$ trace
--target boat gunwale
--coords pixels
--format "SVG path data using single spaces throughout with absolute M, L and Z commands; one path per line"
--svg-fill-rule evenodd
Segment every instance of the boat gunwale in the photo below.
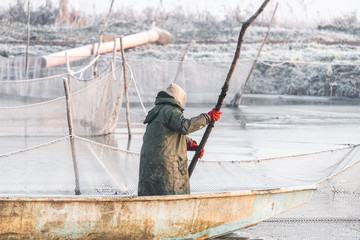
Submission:
M 92 196 L 82 196 L 62 197 L 58 196 L 54 197 L 16 197 L 18 196 L 10 197 L 0 197 L 0 202 L 17 202 L 15 201 L 24 202 L 132 202 L 155 201 L 170 201 L 183 200 L 198 199 L 219 198 L 236 197 L 256 195 L 274 194 L 292 192 L 297 191 L 301 191 L 316 190 L 319 188 L 315 185 L 304 186 L 283 188 L 264 190 L 249 190 L 237 192 L 206 193 L 195 194 L 181 195 L 150 196 L 140 196 L 142 197 L 134 196 L 130 197 L 116 196 L 117 195 L 104 197 Z

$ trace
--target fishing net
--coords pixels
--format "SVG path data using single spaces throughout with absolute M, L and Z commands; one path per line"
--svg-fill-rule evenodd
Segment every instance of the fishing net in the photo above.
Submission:
M 197 62 L 191 61 L 187 62 L 167 61 L 146 61 L 129 59 L 127 61 L 131 68 L 133 77 L 136 79 L 137 87 L 144 102 L 153 103 L 156 95 L 160 91 L 166 89 L 170 83 L 175 82 L 179 84 L 184 89 L 187 94 L 187 103 L 193 104 L 206 103 L 212 103 L 218 98 L 219 92 L 223 84 L 229 70 L 230 62 Z M 239 61 L 236 69 L 233 75 L 232 82 L 232 86 L 227 93 L 231 96 L 242 86 L 251 68 L 253 61 Z M 134 103 L 140 102 L 135 88 L 129 87 L 130 102 Z
M 313 195 L 310 202 L 260 223 L 260 224 L 253 228 L 246 229 L 236 233 L 242 236 L 247 235 L 267 239 L 305 239 L 309 240 L 328 239 L 340 240 L 341 239 L 360 239 L 360 179 L 359 175 L 360 167 L 360 163 L 358 162 L 350 167 L 318 183 L 318 188 Z
M 111 58 L 105 56 L 100 59 L 98 75 L 93 76 L 95 58 L 89 58 L 71 64 L 71 72 L 64 65 L 43 69 L 39 64 L 42 58 L 30 58 L 28 76 L 24 75 L 24 57 L 0 62 L 0 68 L 3 78 L 0 82 L 0 120 L 1 124 L 0 131 L 0 136 L 63 136 L 68 133 L 63 82 L 63 78 L 69 78 L 69 82 L 71 94 L 71 109 L 75 134 L 83 136 L 107 134 L 114 128 L 121 105 L 123 92 L 122 75 L 119 64 L 114 68 Z M 157 93 L 165 88 L 175 80 L 187 91 L 189 104 L 211 102 L 218 97 L 218 90 L 222 85 L 222 81 L 228 70 L 228 63 L 204 63 L 184 62 L 179 67 L 178 62 L 129 60 L 128 65 L 130 103 L 135 104 L 146 102 L 152 104 Z M 239 63 L 238 67 L 233 76 L 234 89 L 239 88 L 244 81 L 246 76 L 250 69 L 252 62 L 245 61 Z M 132 122 L 142 122 L 147 110 L 137 112 L 131 117 Z M 206 78 L 206 87 L 203 83 Z
M 104 64 L 97 76 L 93 76 L 92 58 L 88 69 L 72 67 L 73 73 L 69 75 L 65 66 L 58 69 L 60 75 L 54 72 L 41 74 L 35 73 L 33 78 L 23 80 L 20 75 L 11 79 L 5 79 L 1 82 L 0 133 L 4 136 L 63 136 L 68 134 L 63 82 L 64 77 L 70 79 L 71 105 L 75 136 L 62 138 L 38 146 L 7 154 L 0 155 L 0 167 L 2 171 L 0 178 L 0 197 L 74 196 L 77 192 L 82 196 L 136 196 L 138 178 L 139 154 L 94 142 L 78 136 L 100 135 L 111 132 L 117 122 L 122 100 L 122 73 L 120 67 L 112 64 Z M 191 194 L 278 189 L 279 188 L 292 189 L 307 188 L 314 185 L 318 187 L 309 203 L 260 224 L 260 229 L 265 223 L 277 230 L 276 235 L 280 235 L 290 228 L 292 233 L 310 231 L 309 223 L 322 223 L 328 224 L 343 223 L 350 224 L 347 229 L 358 228 L 360 221 L 360 181 L 359 177 L 360 165 L 359 146 L 351 146 L 343 148 L 308 154 L 277 158 L 246 161 L 199 161 L 191 179 Z M 230 63 L 185 62 L 178 68 L 178 63 L 171 62 L 128 60 L 130 99 L 131 104 L 148 103 L 152 105 L 157 92 L 163 89 L 175 79 L 188 92 L 188 104 L 213 102 L 217 97 Z M 227 94 L 232 97 L 242 86 L 253 61 L 239 62 L 238 68 L 233 77 L 231 91 Z M 130 114 L 132 123 L 141 123 L 147 111 L 146 110 Z M 248 91 L 261 90 L 259 74 L 255 70 L 254 79 Z M 305 72 L 308 68 L 297 65 L 289 65 L 298 76 L 311 76 Z M 284 71 L 285 64 L 271 67 L 276 74 Z M 340 95 L 341 89 L 332 84 L 332 95 Z M 274 76 L 267 72 L 267 81 L 276 81 Z M 287 236 L 282 239 L 298 239 L 294 233 L 292 238 Z M 310 236 L 321 236 L 314 230 Z M 273 119 L 278 123 L 287 119 Z M 256 117 L 255 123 L 263 120 Z M 124 121 L 124 113 L 119 120 Z M 251 126 L 251 118 L 246 121 Z M 302 123 L 302 119 L 293 120 Z M 360 236 L 357 231 L 353 236 Z M 279 67 L 283 71 L 275 71 Z M 298 227 L 293 230 L 294 224 Z
M 341 63 L 343 62 L 317 62 L 295 61 L 259 61 L 252 75 L 252 80 L 250 82 L 246 92 L 257 93 L 291 95 L 343 97 L 355 98 L 359 97 L 360 90 L 357 81 L 359 74 L 360 65 L 355 62 Z
M 44 195 L 73 195 L 77 180 L 81 194 L 90 195 L 114 195 L 119 194 L 126 195 L 133 194 L 136 188 L 137 174 L 138 161 L 139 155 L 135 153 L 131 153 L 118 149 L 103 145 L 78 137 L 72 138 L 66 137 L 36 147 L 13 153 L 2 156 L 1 165 L 5 167 L 1 179 L 1 193 L 29 196 Z M 125 175 L 121 174 L 124 170 Z M 77 168 L 76 174 L 74 169 Z
M 0 59 L 0 75 L 1 77 L 0 82 L 8 81 L 25 80 L 30 80 L 42 78 L 57 78 L 62 76 L 66 78 L 68 71 L 66 64 L 61 64 L 54 66 L 46 68 L 42 67 L 42 62 L 44 57 L 36 56 L 29 56 L 27 69 L 25 72 L 26 61 L 25 57 L 6 58 Z M 69 57 L 70 63 L 69 62 L 70 71 L 79 75 L 83 75 L 85 79 L 91 78 L 93 76 L 94 66 L 94 61 L 98 59 L 98 64 L 99 72 L 103 71 L 104 69 L 112 59 L 107 59 L 100 57 L 94 57 L 93 55 L 88 57 L 84 57 L 80 60 L 75 61 L 71 61 L 73 57 Z M 53 62 L 66 62 L 65 57 L 57 56 L 45 56 Z
M 281 97 L 298 96 L 308 96 L 341 97 L 358 98 L 360 91 L 358 81 L 360 65 L 355 63 L 331 63 L 323 62 L 277 61 L 264 61 L 258 60 L 256 66 L 249 79 L 245 92 L 247 95 L 243 100 L 248 103 L 255 98 L 247 93 L 256 94 L 281 95 Z M 136 81 L 138 90 L 143 102 L 149 103 L 153 103 L 157 93 L 165 88 L 172 82 L 176 82 L 184 89 L 187 94 L 187 104 L 200 104 L 215 103 L 228 72 L 231 62 L 215 62 L 187 61 L 183 62 L 173 61 L 154 61 L 134 59 L 128 59 L 129 68 L 133 77 Z M 231 84 L 226 97 L 228 103 L 232 102 L 236 94 L 242 93 L 242 89 L 254 62 L 253 60 L 239 60 L 231 80 Z M 135 88 L 131 86 L 129 90 L 130 102 L 133 104 L 139 103 L 139 98 Z
M 338 162 L 326 168 L 321 172 L 325 172 L 330 168 L 334 169 L 333 175 L 324 179 L 317 184 L 318 188 L 313 195 L 309 203 L 296 208 L 267 220 L 252 229 L 241 231 L 240 235 L 247 233 L 253 236 L 260 236 L 264 238 L 274 239 L 270 236 L 276 236 L 276 239 L 307 239 L 311 240 L 320 239 L 359 239 L 360 235 L 360 179 L 359 174 L 360 168 L 360 164 L 359 160 L 355 161 L 350 160 L 350 158 L 359 159 L 356 155 L 358 151 L 357 147 L 352 150 L 350 148 L 342 163 Z M 354 163 L 350 166 L 338 171 L 350 162 Z M 310 166 L 316 165 L 317 161 L 313 161 Z M 324 159 L 330 160 L 328 157 Z
M 76 135 L 101 135 L 110 133 L 116 125 L 119 112 L 121 107 L 123 88 L 122 69 L 120 65 L 115 65 L 111 60 L 107 64 L 101 63 L 101 70 L 96 76 L 92 76 L 94 60 L 93 59 L 88 66 L 79 70 L 52 76 L 40 78 L 33 78 L 23 79 L 19 76 L 20 80 L 8 79 L 0 82 L 0 136 L 52 136 L 67 135 L 69 131 L 68 126 L 64 85 L 63 78 L 68 79 L 70 91 L 71 111 L 73 126 Z M 12 68 L 14 72 L 20 68 Z M 11 62 L 3 65 L 8 66 Z
M 360 163 L 360 145 L 302 155 L 250 161 L 199 161 L 191 179 L 191 194 L 229 192 L 275 189 L 306 189 L 314 185 L 318 187 L 309 203 L 264 222 L 249 230 L 252 236 L 257 234 L 262 236 L 275 230 L 274 235 L 282 239 L 296 239 L 300 236 L 310 236 L 305 239 L 353 239 L 351 238 L 336 238 L 339 233 L 330 233 L 320 229 L 342 226 L 342 231 L 347 231 L 346 236 L 360 236 L 356 229 L 360 222 L 359 206 L 360 202 L 360 183 L 359 179 Z M 45 144 L 0 156 L 0 167 L 2 171 L 0 178 L 0 197 L 59 197 L 80 195 L 90 197 L 123 197 L 136 196 L 138 179 L 139 154 L 98 143 L 77 136 L 73 137 L 68 136 Z M 333 237 L 321 238 L 327 234 L 332 234 Z M 292 235 L 298 231 L 300 235 Z
M 4 173 L 0 176 L 1 194 L 11 194 L 31 196 L 36 195 L 51 195 L 74 194 L 75 179 L 79 180 L 79 188 L 83 194 L 98 195 L 112 195 L 131 196 L 136 195 L 138 178 L 139 154 L 123 150 L 98 143 L 76 136 L 77 137 L 67 137 L 31 148 L 9 154 L 2 155 L 0 163 Z M 192 193 L 209 193 L 250 190 L 261 190 L 307 186 L 311 186 L 316 184 L 327 186 L 318 193 L 333 191 L 342 194 L 359 195 L 359 182 L 350 182 L 357 179 L 356 169 L 359 168 L 360 156 L 360 146 L 353 146 L 344 148 L 310 154 L 270 159 L 247 161 L 200 161 L 191 179 L 191 187 Z M 77 173 L 73 173 L 76 167 Z

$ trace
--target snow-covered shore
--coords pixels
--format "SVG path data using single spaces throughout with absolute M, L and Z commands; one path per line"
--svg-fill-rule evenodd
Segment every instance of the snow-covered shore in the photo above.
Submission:
M 260 58 L 247 89 L 246 93 L 324 96 L 340 96 L 354 98 L 358 98 L 360 91 L 360 53 L 360 32 L 355 24 L 347 27 L 339 26 L 320 26 L 316 28 L 282 28 L 275 25 L 272 29 L 268 39 L 268 43 L 264 46 Z M 185 49 L 195 30 L 196 33 L 195 40 L 191 46 L 186 59 L 187 62 L 205 63 L 211 68 L 214 64 L 231 62 L 233 57 L 240 28 L 238 21 L 233 19 L 232 23 L 211 19 L 193 20 L 180 15 L 154 18 L 157 26 L 165 29 L 172 34 L 171 43 L 165 46 L 152 44 L 129 49 L 126 54 L 128 59 L 152 62 L 161 61 L 178 63 L 181 59 Z M 54 24 L 36 25 L 31 26 L 31 39 L 30 54 L 38 56 L 90 43 L 92 39 L 96 41 L 104 25 L 101 21 L 96 24 L 82 27 L 73 27 L 67 26 L 59 27 Z M 0 60 L 24 56 L 26 47 L 26 23 L 9 22 L 2 19 L 0 27 Z M 148 14 L 148 18 L 137 19 L 131 16 L 132 21 L 124 21 L 123 16 L 114 16 L 105 34 L 127 35 L 149 29 L 152 23 L 149 18 L 154 12 Z M 247 31 L 240 58 L 243 61 L 251 61 L 255 58 L 261 43 L 267 31 L 267 26 L 263 23 L 258 23 L 251 26 Z

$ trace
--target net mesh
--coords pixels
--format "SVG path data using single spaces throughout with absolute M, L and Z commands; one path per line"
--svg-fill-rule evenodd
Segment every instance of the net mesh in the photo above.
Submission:
M 243 235 L 248 232 L 252 236 L 256 235 L 265 236 L 273 233 L 279 239 L 352 239 L 360 234 L 357 227 L 360 222 L 359 206 L 360 202 L 360 183 L 359 179 L 360 161 L 360 145 L 334 150 L 302 155 L 260 160 L 223 162 L 219 161 L 200 161 L 197 166 L 190 181 L 191 189 L 191 194 L 236 191 L 262 190 L 278 188 L 307 188 L 315 183 L 318 187 L 310 202 L 306 204 L 266 221 L 255 227 L 237 234 Z M 138 179 L 139 154 L 94 142 L 77 136 L 73 137 L 68 136 L 51 142 L 17 152 L 6 154 L 0 156 L 0 167 L 2 171 L 0 178 L 0 197 L 37 197 L 74 196 L 78 193 L 82 196 L 94 197 L 117 196 L 123 197 L 136 196 Z
M 309 203 L 264 222 L 276 228 L 275 236 L 282 237 L 282 226 L 288 230 L 293 237 L 286 236 L 281 239 L 298 239 L 297 232 L 302 231 L 301 236 L 307 235 L 303 231 L 315 230 L 308 234 L 310 239 L 326 239 L 323 232 L 317 231 L 316 227 L 310 228 L 308 222 L 319 222 L 328 225 L 340 223 L 350 232 L 346 236 L 360 236 L 359 231 L 351 231 L 360 224 L 360 180 L 359 175 L 360 165 L 359 146 L 351 146 L 344 148 L 303 155 L 248 161 L 199 161 L 191 180 L 191 194 L 273 189 L 280 188 L 307 187 L 314 184 L 318 187 Z M 84 196 L 136 196 L 138 176 L 139 154 L 93 142 L 79 136 L 62 138 L 39 146 L 0 156 L 0 196 L 74 196 L 77 190 Z M 27 78 L 21 73 L 23 65 L 8 62 L 1 62 L 2 76 L 12 76 L 0 80 L 0 134 L 4 136 L 63 136 L 68 134 L 64 92 L 62 79 L 69 76 L 64 65 L 53 69 L 41 69 L 31 68 Z M 83 69 L 84 62 L 71 67 L 73 72 L 70 77 L 71 103 L 75 134 L 84 136 L 110 133 L 116 124 L 122 101 L 122 73 L 120 67 L 104 61 L 98 76 L 93 76 L 92 59 L 86 59 L 90 67 Z M 352 84 L 352 77 L 345 72 L 341 66 L 318 65 L 308 68 L 308 64 L 282 64 L 270 66 L 261 62 L 261 67 L 255 70 L 247 92 L 262 93 L 267 91 L 269 86 L 272 93 L 344 96 L 358 93 L 357 86 L 345 87 Z M 216 99 L 228 70 L 229 63 L 184 62 L 181 66 L 179 74 L 176 80 L 188 94 L 188 103 L 208 103 Z M 140 100 L 153 103 L 155 94 L 174 80 L 178 67 L 178 62 L 153 62 L 128 59 L 130 74 L 130 101 L 137 104 Z M 241 88 L 253 61 L 240 62 L 232 80 L 229 96 L 233 95 Z M 146 114 L 141 111 L 131 115 L 131 122 L 141 122 Z M 304 85 L 299 87 L 291 85 L 289 76 Z M 313 74 L 318 73 L 324 81 L 317 84 L 309 84 L 318 78 Z M 338 122 L 340 117 L 334 116 L 331 121 Z M 303 119 L 294 119 L 291 121 L 303 123 Z M 344 84 L 336 85 L 340 77 Z M 281 119 L 274 118 L 273 122 L 278 124 Z M 355 71 L 359 66 L 350 66 Z M 257 123 L 263 119 L 256 117 Z M 282 120 L 287 125 L 287 117 Z M 270 235 L 272 229 L 266 230 Z
M 35 56 L 30 56 L 28 60 L 28 64 L 27 73 L 25 73 L 25 67 L 26 61 L 25 57 L 17 57 L 8 59 L 4 58 L 0 60 L 0 75 L 1 77 L 0 82 L 8 81 L 29 80 L 39 79 L 46 78 L 57 78 L 61 76 L 67 76 L 68 71 L 66 64 L 62 64 L 48 68 L 43 68 L 41 64 L 43 57 Z M 99 58 L 92 56 L 89 57 L 85 57 L 81 60 L 74 61 L 69 63 L 71 71 L 79 75 L 83 75 L 85 79 L 86 78 L 91 78 L 94 69 L 93 62 L 98 59 L 99 67 L 99 71 L 103 70 L 111 59 Z M 51 61 L 56 61 L 61 60 L 65 61 L 65 57 L 47 56 Z M 71 62 L 71 57 L 69 59 Z
M 227 62 L 184 62 L 180 63 L 175 61 L 146 61 L 129 59 L 127 62 L 131 67 L 133 75 L 136 80 L 137 86 L 143 101 L 153 103 L 155 97 L 157 93 L 167 87 L 170 83 L 175 82 L 179 84 L 184 89 L 187 94 L 187 103 L 212 103 L 217 97 L 226 77 L 231 63 Z M 252 65 L 253 61 L 239 61 L 236 69 L 233 75 L 232 82 L 232 86 L 229 90 L 228 94 L 231 96 L 243 85 Z M 139 102 L 138 96 L 134 87 L 130 87 L 129 90 L 130 101 L 133 103 Z
M 77 136 L 75 137 L 67 137 L 32 148 L 1 156 L 1 168 L 5 174 L 0 175 L 1 188 L 0 192 L 4 194 L 43 195 L 74 194 L 74 179 L 78 178 L 80 190 L 83 194 L 118 195 L 127 196 L 136 195 L 138 178 L 139 154 L 100 144 Z M 249 161 L 200 161 L 191 179 L 191 193 L 208 193 L 251 190 L 260 190 L 309 186 L 316 184 L 324 187 L 318 191 L 321 197 L 323 192 L 330 193 L 346 194 L 359 197 L 360 186 L 356 172 L 360 164 L 360 146 L 352 146 L 350 147 L 310 154 L 279 158 Z M 77 166 L 77 174 L 74 173 L 75 165 Z
M 135 170 L 138 165 L 137 159 L 139 154 L 131 153 L 104 145 L 89 141 L 79 137 L 66 137 L 36 147 L 13 153 L 1 156 L 1 164 L 5 173 L 1 175 L 1 193 L 30 196 L 39 195 L 73 195 L 76 184 L 76 179 L 78 179 L 81 193 L 87 195 L 99 195 L 108 194 L 113 195 L 120 194 L 125 195 L 134 194 L 137 175 Z M 126 170 L 130 170 L 125 176 L 121 173 Z M 75 165 L 78 170 L 76 175 L 75 171 Z
M 350 167 L 319 183 L 318 188 L 314 193 L 309 203 L 296 208 L 267 220 L 252 228 L 247 229 L 237 233 L 239 235 L 258 236 L 265 239 L 306 239 L 310 240 L 327 239 L 339 240 L 356 239 L 360 238 L 360 181 L 359 173 L 360 169 L 360 163 L 358 162 Z
M 123 86 L 122 73 L 121 67 L 110 61 L 107 65 L 103 64 L 102 70 L 95 76 L 91 77 L 92 71 L 92 64 L 80 71 L 62 74 L 43 78 L 16 80 L 8 80 L 0 82 L 0 96 L 1 100 L 0 111 L 0 136 L 50 136 L 67 135 L 68 131 L 65 94 L 63 79 L 67 78 L 69 83 L 71 104 L 71 110 L 73 121 L 73 126 L 77 135 L 101 135 L 110 133 L 116 125 L 122 101 Z
M 268 94 L 281 95 L 285 98 L 289 96 L 306 96 L 341 97 L 358 98 L 360 93 L 358 81 L 359 64 L 348 64 L 316 62 L 304 62 L 288 61 L 284 62 L 270 61 L 263 61 L 259 60 L 256 65 L 255 69 L 252 73 L 246 88 L 245 93 L 259 94 Z M 153 103 L 156 93 L 162 90 L 174 81 L 180 85 L 184 89 L 187 94 L 187 104 L 200 103 L 213 103 L 217 98 L 229 70 L 230 62 L 216 62 L 186 61 L 182 63 L 177 61 L 154 61 L 134 59 L 128 59 L 127 62 L 131 67 L 134 78 L 136 79 L 137 87 L 144 102 Z M 241 93 L 244 84 L 253 64 L 254 60 L 240 60 L 237 65 L 231 81 L 231 85 L 227 93 L 227 101 L 230 102 L 235 95 Z M 130 87 L 129 92 L 131 104 L 139 103 L 138 95 L 134 87 Z M 252 100 L 244 98 L 243 101 L 248 102 Z

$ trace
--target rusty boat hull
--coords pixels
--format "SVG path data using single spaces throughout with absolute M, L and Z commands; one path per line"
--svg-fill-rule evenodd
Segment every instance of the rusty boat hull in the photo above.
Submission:
M 308 202 L 316 187 L 281 189 L 258 191 L 247 191 L 232 193 L 223 193 L 143 197 L 111 197 L 107 198 L 89 197 L 0 197 L 0 239 L 128 239 L 206 239 L 210 237 L 219 236 L 243 228 L 249 227 L 278 214 Z

